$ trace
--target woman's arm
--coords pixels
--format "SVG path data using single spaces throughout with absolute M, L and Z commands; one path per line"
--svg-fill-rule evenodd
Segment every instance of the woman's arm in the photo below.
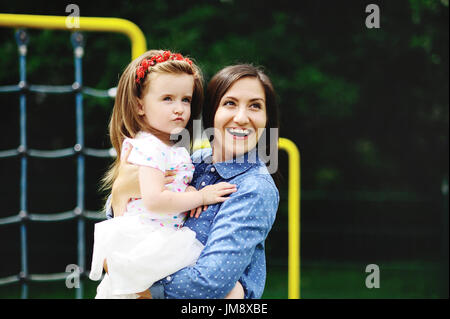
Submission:
M 128 157 L 133 147 L 128 147 L 130 148 L 125 148 L 121 156 L 120 163 L 118 171 L 118 175 L 114 182 L 112 186 L 110 198 L 111 206 L 113 213 L 114 217 L 123 215 L 126 209 L 126 205 L 130 198 L 140 198 L 141 194 L 139 184 L 139 180 L 138 176 L 139 172 L 139 166 L 131 164 L 127 162 Z
M 141 193 L 139 181 L 139 166 L 131 164 L 125 162 L 121 162 L 119 169 L 119 173 L 116 179 L 113 184 L 111 192 L 111 206 L 113 210 L 114 217 L 121 216 L 126 210 L 126 206 L 130 198 L 141 198 Z

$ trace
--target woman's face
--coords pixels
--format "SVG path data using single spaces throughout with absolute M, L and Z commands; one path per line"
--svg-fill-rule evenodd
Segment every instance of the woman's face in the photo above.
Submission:
M 214 126 L 215 130 L 214 139 L 214 161 L 225 161 L 244 154 L 255 148 L 262 133 L 267 121 L 265 93 L 262 85 L 258 79 L 254 77 L 244 77 L 233 84 L 223 96 L 220 101 L 214 117 Z

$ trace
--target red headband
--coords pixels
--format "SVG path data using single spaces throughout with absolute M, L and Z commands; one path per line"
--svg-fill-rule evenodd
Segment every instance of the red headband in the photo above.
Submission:
M 166 62 L 164 61 L 172 60 L 185 61 L 191 65 L 192 65 L 192 61 L 188 58 L 184 58 L 181 54 L 177 53 L 172 53 L 169 51 L 164 51 L 163 53 L 152 57 L 149 59 L 143 59 L 138 67 L 136 71 L 136 83 L 140 83 L 140 82 L 146 75 L 150 70 L 150 67 L 155 65 L 157 63 Z

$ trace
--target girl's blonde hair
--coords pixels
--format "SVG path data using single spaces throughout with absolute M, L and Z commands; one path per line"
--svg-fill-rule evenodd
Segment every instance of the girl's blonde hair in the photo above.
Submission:
M 103 178 L 102 183 L 101 190 L 110 190 L 118 174 L 118 170 L 120 162 L 121 148 L 123 141 L 127 138 L 134 138 L 139 131 L 144 130 L 152 133 L 157 136 L 162 137 L 170 135 L 149 126 L 144 116 L 138 114 L 138 100 L 145 96 L 150 84 L 150 77 L 146 75 L 151 73 L 170 74 L 186 74 L 194 76 L 194 89 L 191 104 L 191 116 L 186 127 L 192 138 L 192 132 L 193 120 L 200 117 L 203 100 L 203 79 L 200 68 L 193 62 L 189 63 L 185 60 L 168 60 L 163 62 L 159 62 L 150 67 L 144 78 L 138 84 L 136 73 L 143 60 L 164 54 L 164 50 L 149 50 L 131 62 L 124 71 L 120 78 L 117 88 L 115 102 L 109 125 L 109 131 L 111 143 L 117 153 L 117 157 Z

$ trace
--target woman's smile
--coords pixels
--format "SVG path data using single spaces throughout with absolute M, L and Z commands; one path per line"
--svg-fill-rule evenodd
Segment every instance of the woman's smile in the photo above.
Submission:
M 226 128 L 226 132 L 227 132 L 232 135 L 234 139 L 244 140 L 249 138 L 248 137 L 253 133 L 253 130 L 248 128 Z

